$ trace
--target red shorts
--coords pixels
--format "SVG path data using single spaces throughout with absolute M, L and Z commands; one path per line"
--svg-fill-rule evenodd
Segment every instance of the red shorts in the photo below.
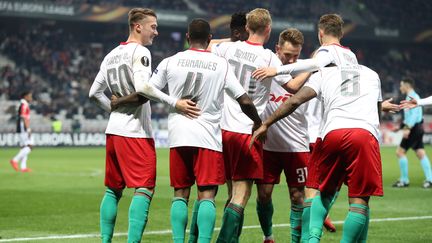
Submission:
M 175 188 L 186 188 L 192 186 L 196 180 L 197 186 L 207 186 L 220 185 L 225 183 L 225 179 L 224 164 L 222 152 L 220 152 L 208 149 L 196 147 L 176 147 L 170 149 L 170 174 L 171 186 Z
M 262 143 L 257 141 L 253 145 L 251 149 L 249 149 L 249 143 L 252 135 L 233 132 L 222 130 L 223 153 L 225 164 L 225 172 L 227 180 L 242 180 L 251 179 L 251 180 L 263 178 L 263 154 Z
M 312 143 L 309 143 L 309 150 L 310 154 L 312 154 L 316 147 L 317 141 L 322 139 L 318 138 L 317 138 L 316 142 Z
M 264 178 L 261 180 L 257 180 L 256 184 L 279 184 L 282 171 L 284 171 L 287 183 L 289 187 L 300 187 L 304 186 L 307 176 L 307 170 L 306 166 L 309 159 L 309 152 L 278 152 L 268 151 L 264 150 L 263 154 Z
M 319 187 L 319 180 L 316 168 L 315 169 L 317 159 L 315 154 L 320 150 L 320 147 L 322 142 L 321 138 L 317 138 L 316 142 L 314 143 L 310 143 L 309 145 L 310 151 L 310 155 L 309 160 L 307 164 L 307 168 L 308 174 L 306 182 L 306 186 L 307 188 L 311 188 L 318 189 Z
M 156 178 L 156 156 L 154 142 L 153 138 L 133 138 L 107 134 L 106 137 L 106 161 L 105 186 L 115 189 L 123 189 L 126 185 L 128 188 L 149 187 L 154 187 Z
M 383 196 L 382 177 L 382 169 L 379 145 L 375 137 L 367 130 L 355 128 L 357 129 L 340 129 L 334 130 L 327 134 L 324 140 L 317 147 L 311 159 L 315 160 L 314 173 L 317 173 L 320 182 L 319 190 L 322 192 L 335 193 L 340 187 L 345 182 L 348 187 L 348 197 Z

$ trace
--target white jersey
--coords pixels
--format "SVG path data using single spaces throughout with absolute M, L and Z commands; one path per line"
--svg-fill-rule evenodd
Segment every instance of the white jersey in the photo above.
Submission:
M 419 106 L 432 105 L 432 96 L 429 96 L 429 97 L 421 99 L 418 100 L 418 104 Z
M 238 41 L 236 42 L 224 42 L 212 47 L 212 52 L 226 59 L 230 63 L 234 70 L 236 76 L 246 92 L 252 100 L 257 110 L 259 115 L 261 115 L 265 108 L 268 101 L 272 79 L 266 79 L 260 82 L 258 82 L 250 76 L 256 68 L 276 66 L 282 65 L 279 59 L 271 50 L 263 48 L 262 45 L 253 43 L 246 41 Z M 242 111 L 238 103 L 232 98 L 225 95 L 225 101 L 221 125 L 222 129 L 229 131 L 246 134 L 251 134 L 253 123 Z M 276 78 L 278 79 L 273 79 L 280 85 L 284 84 L 292 78 L 290 76 L 288 79 Z
M 314 144 L 319 136 L 320 129 L 320 125 L 323 119 L 323 105 L 321 101 L 317 98 L 312 98 L 308 103 L 307 109 L 306 112 L 306 117 L 308 124 L 308 128 L 309 142 Z
M 281 152 L 309 152 L 309 141 L 307 128 L 308 124 L 305 115 L 307 104 L 302 104 L 291 114 L 275 123 L 268 129 L 266 142 L 264 144 L 264 149 L 268 151 Z M 280 105 L 292 96 L 292 94 L 288 93 L 285 89 L 275 83 L 272 83 L 270 95 L 270 99 L 265 110 L 262 115 L 263 119 L 267 119 Z
M 324 108 L 323 125 L 320 135 L 324 139 L 327 134 L 335 129 L 348 128 L 360 128 L 370 131 L 378 140 L 379 134 L 379 117 L 377 102 L 382 101 L 380 80 L 378 74 L 372 70 L 364 66 L 359 65 L 355 67 L 346 68 L 334 67 L 325 68 L 318 72 L 312 75 L 308 82 L 304 85 L 311 88 L 317 93 L 317 97 L 323 101 Z
M 99 71 L 90 90 L 90 96 L 96 97 L 97 101 L 105 110 L 110 111 L 110 100 L 103 94 L 104 90 L 108 87 L 111 93 L 119 97 L 128 95 L 135 92 L 135 88 L 139 85 L 139 82 L 148 82 L 151 75 L 151 54 L 147 48 L 137 43 L 126 43 L 124 42 L 107 54 L 102 63 Z M 150 103 L 148 102 L 140 106 L 133 105 L 123 106 L 111 112 L 106 130 L 106 134 L 112 134 L 126 137 L 147 138 L 152 138 L 151 119 L 151 114 Z
M 178 98 L 188 98 L 196 102 L 201 111 L 199 117 L 195 119 L 190 119 L 173 111 L 170 112 L 168 120 L 169 136 L 170 147 L 188 146 L 205 148 L 217 151 L 222 151 L 222 138 L 220 124 L 222 113 L 222 108 L 224 101 L 224 90 L 229 94 L 231 99 L 235 100 L 246 93 L 239 83 L 226 60 L 211 53 L 201 50 L 193 49 L 189 49 L 163 60 L 155 71 L 149 82 L 161 90 L 167 83 L 170 96 Z
M 355 54 L 347 47 L 342 46 L 337 44 L 331 44 L 329 45 L 324 45 L 319 48 L 316 52 L 316 56 L 314 57 L 327 56 L 328 59 L 329 57 L 329 64 L 333 64 L 340 67 L 344 67 L 349 66 L 358 65 L 358 62 Z
M 324 67 L 333 65 L 341 67 L 346 67 L 359 65 L 357 59 L 355 55 L 349 48 L 336 44 L 322 45 L 316 52 L 314 58 L 302 60 L 301 62 L 297 62 L 292 64 L 281 66 L 277 66 L 277 74 L 289 74 L 293 76 L 296 76 L 301 73 L 306 72 L 312 72 L 317 71 Z

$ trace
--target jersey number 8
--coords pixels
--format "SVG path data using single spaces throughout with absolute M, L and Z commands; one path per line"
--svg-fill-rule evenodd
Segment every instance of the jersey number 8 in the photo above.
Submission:
M 360 94 L 360 75 L 358 71 L 352 70 L 342 70 L 341 73 L 342 82 L 341 87 L 341 95 L 344 96 L 348 96 L 350 97 L 355 96 L 359 96 Z

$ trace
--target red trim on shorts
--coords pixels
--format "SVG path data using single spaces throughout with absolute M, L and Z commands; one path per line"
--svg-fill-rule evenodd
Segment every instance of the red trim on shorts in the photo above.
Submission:
M 252 42 L 248 40 L 246 40 L 245 43 L 256 46 L 263 46 L 263 44 L 261 43 Z
M 263 150 L 263 158 L 264 176 L 262 180 L 257 180 L 255 184 L 279 184 L 280 180 L 280 176 L 282 172 L 284 172 L 287 183 L 289 187 L 304 187 L 307 177 L 307 164 L 309 160 L 309 152 L 278 152 Z
M 254 142 L 252 148 L 249 149 L 249 145 L 251 137 L 251 134 L 245 134 L 223 130 L 222 131 L 223 154 L 225 163 L 225 172 L 227 180 L 254 180 L 263 178 L 263 150 L 262 143 L 258 141 Z
M 321 143 L 317 147 L 311 158 L 316 158 L 315 173 L 317 173 L 319 180 L 319 191 L 324 192 L 333 193 L 339 190 L 344 182 L 348 187 L 348 197 L 383 196 L 382 179 L 382 168 L 378 141 L 370 132 L 364 129 L 356 128 L 338 129 L 329 132 Z M 310 178 L 313 171 L 310 171 L 309 176 Z
M 199 186 L 213 186 L 225 184 L 225 170 L 222 152 L 198 147 L 183 146 L 179 147 L 170 148 L 170 183 L 173 188 L 184 188 L 191 187 L 195 182 Z
M 147 187 L 151 188 L 155 186 L 156 176 L 156 156 L 154 144 L 154 140 L 151 138 L 135 138 L 119 136 L 118 135 L 106 134 L 106 160 L 105 181 L 105 185 L 110 188 L 119 189 L 123 189 L 125 186 L 129 188 Z

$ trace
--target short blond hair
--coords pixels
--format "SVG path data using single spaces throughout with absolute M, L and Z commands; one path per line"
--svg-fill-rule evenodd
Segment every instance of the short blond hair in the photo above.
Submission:
M 153 16 L 153 17 L 157 18 L 157 16 L 155 12 L 151 9 L 145 8 L 134 8 L 130 10 L 128 14 L 128 23 L 131 30 L 135 24 L 143 19 L 144 19 L 149 16 Z
M 278 43 L 280 46 L 287 42 L 291 43 L 294 46 L 303 45 L 304 43 L 304 37 L 302 33 L 298 29 L 294 28 L 290 28 L 286 29 L 280 33 Z
M 266 30 L 266 28 L 272 24 L 272 21 L 271 16 L 268 10 L 266 9 L 261 8 L 257 8 L 247 13 L 246 18 L 246 24 L 247 28 L 253 32 L 262 33 Z
M 322 16 L 321 16 L 318 24 L 318 28 L 323 31 L 324 31 L 324 34 L 333 36 L 338 38 L 342 38 L 343 34 L 343 28 L 344 22 L 340 15 L 336 14 L 327 14 Z

